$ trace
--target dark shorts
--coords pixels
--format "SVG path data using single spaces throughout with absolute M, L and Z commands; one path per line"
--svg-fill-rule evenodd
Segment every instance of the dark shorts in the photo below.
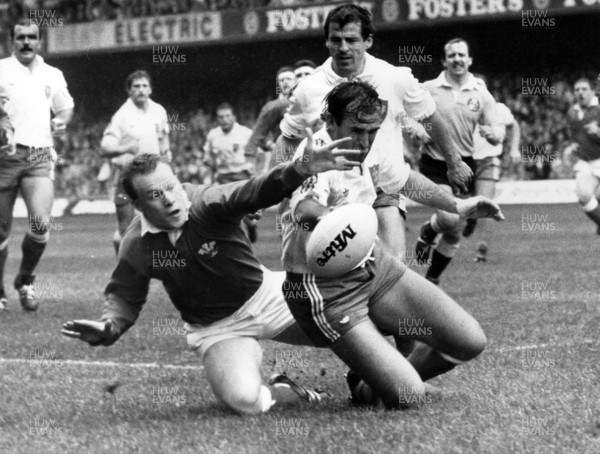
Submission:
M 451 186 L 451 185 L 447 177 L 448 168 L 447 167 L 446 161 L 434 159 L 426 154 L 422 154 L 419 164 L 420 173 L 427 177 L 435 183 L 441 185 Z M 475 160 L 471 157 L 462 157 L 462 159 L 471 169 L 475 176 L 477 169 Z M 475 195 L 475 180 L 473 177 L 468 187 L 468 195 Z
M 476 161 L 477 172 L 475 172 L 475 180 L 488 180 L 498 182 L 500 178 L 501 164 L 500 158 L 496 156 L 491 157 L 487 157 Z
M 56 158 L 56 154 L 52 147 L 36 148 L 17 146 L 16 153 L 12 155 L 8 155 L 4 153 L 0 154 L 0 190 L 6 190 L 18 188 L 22 179 L 26 177 L 47 177 L 54 181 L 54 171 Z
M 371 258 L 362 266 L 337 279 L 318 278 L 312 274 L 287 273 L 282 287 L 285 300 L 298 324 L 317 347 L 328 347 L 355 326 L 368 319 L 370 306 L 378 301 L 400 278 L 406 270 L 406 266 L 384 251 L 382 244 L 377 239 Z

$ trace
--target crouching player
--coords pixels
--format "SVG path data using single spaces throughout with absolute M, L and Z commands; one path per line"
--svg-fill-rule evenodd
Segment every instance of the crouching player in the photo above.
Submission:
M 262 385 L 260 373 L 262 354 L 258 339 L 270 339 L 300 345 L 312 345 L 295 323 L 280 292 L 285 273 L 272 273 L 260 265 L 242 228 L 241 221 L 245 215 L 281 202 L 308 177 L 320 171 L 349 169 L 359 164 L 337 156 L 332 151 L 342 140 L 320 147 L 307 147 L 302 162 L 281 164 L 268 173 L 253 179 L 216 186 L 181 184 L 169 166 L 154 154 L 140 154 L 124 170 L 122 176 L 123 188 L 141 214 L 133 220 L 122 241 L 118 256 L 118 263 L 105 292 L 107 302 L 100 321 L 84 320 L 67 321 L 63 327 L 63 334 L 96 345 L 111 345 L 134 324 L 146 300 L 151 278 L 161 280 L 168 295 L 186 323 L 188 344 L 200 357 L 212 389 L 219 400 L 241 414 L 255 414 L 268 410 L 273 403 L 270 389 Z M 178 258 L 168 265 L 155 257 Z M 304 389 L 300 394 L 310 400 Z
M 329 348 L 351 368 L 348 379 L 355 402 L 361 403 L 357 389 L 370 387 L 388 407 L 401 407 L 420 402 L 425 390 L 423 382 L 474 358 L 482 352 L 486 343 L 486 337 L 477 321 L 439 288 L 405 266 L 386 251 L 380 241 L 376 240 L 371 256 L 359 267 L 338 278 L 332 279 L 318 277 L 308 271 L 305 249 L 311 230 L 325 214 L 338 206 L 350 203 L 372 204 L 377 196 L 371 170 L 362 164 L 358 168 L 342 171 L 330 171 L 310 177 L 293 194 L 290 205 L 291 216 L 284 216 L 283 259 L 286 276 L 284 296 L 297 322 L 316 346 Z M 324 146 L 341 137 L 351 136 L 350 148 L 359 149 L 363 160 L 369 151 L 386 112 L 385 104 L 371 86 L 363 82 L 345 82 L 336 87 L 327 95 L 323 118 L 326 125 L 314 135 L 315 146 Z M 420 174 L 411 173 L 411 188 L 419 187 L 419 192 L 428 194 L 429 205 L 467 217 L 502 217 L 499 206 L 482 196 L 459 201 Z M 400 326 L 413 326 L 417 322 L 432 335 L 422 339 L 407 359 L 383 337 L 382 333 L 400 334 Z M 310 133 L 297 150 L 294 160 L 302 160 L 304 147 L 312 147 L 313 137 Z M 286 292 L 290 287 L 303 291 Z

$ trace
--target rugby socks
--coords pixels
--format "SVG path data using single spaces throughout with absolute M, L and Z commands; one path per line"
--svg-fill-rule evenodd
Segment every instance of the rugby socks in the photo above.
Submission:
M 25 276 L 31 276 L 39 261 L 46 247 L 47 242 L 49 238 L 49 232 L 42 234 L 38 234 L 30 232 L 27 232 L 22 243 L 22 249 L 23 257 L 19 274 Z
M 600 227 L 600 205 L 595 197 L 592 197 L 590 201 L 585 205 L 583 205 L 583 209 L 587 216 Z
M 452 259 L 452 257 L 448 257 L 442 254 L 435 249 L 434 248 L 432 255 L 431 264 L 427 272 L 425 277 L 435 283 L 439 282 L 439 278 L 442 273 L 448 265 Z
M 434 230 L 434 225 L 438 226 L 435 221 L 436 219 L 434 214 L 430 221 L 424 224 L 421 229 L 420 233 L 420 237 L 425 243 L 429 244 L 433 243 L 439 231 Z
M 4 269 L 5 265 L 8 255 L 8 239 L 0 244 L 0 298 L 5 296 L 3 283 Z

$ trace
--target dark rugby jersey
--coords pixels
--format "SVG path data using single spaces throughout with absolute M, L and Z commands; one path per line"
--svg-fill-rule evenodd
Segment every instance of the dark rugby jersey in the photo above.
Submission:
M 572 133 L 572 139 L 579 145 L 579 149 L 574 153 L 581 159 L 585 161 L 600 159 L 600 138 L 587 133 L 584 126 L 595 121 L 600 125 L 600 106 L 596 103 L 595 105 L 591 105 L 583 109 L 578 105 L 572 106 L 568 113 L 568 120 Z M 578 114 L 581 110 L 585 115 L 580 119 Z
M 188 219 L 181 229 L 181 234 L 173 246 L 167 232 L 142 234 L 141 215 L 134 220 L 123 238 L 117 266 L 105 291 L 107 299 L 103 318 L 115 321 L 121 334 L 135 322 L 147 296 L 150 279 L 161 280 L 171 300 L 181 314 L 183 320 L 189 323 L 206 325 L 229 316 L 241 307 L 259 289 L 263 279 L 263 272 L 240 223 L 244 215 L 276 204 L 290 195 L 305 179 L 295 171 L 292 163 L 280 165 L 267 174 L 245 181 L 216 186 L 195 185 L 185 184 L 184 188 L 191 203 Z

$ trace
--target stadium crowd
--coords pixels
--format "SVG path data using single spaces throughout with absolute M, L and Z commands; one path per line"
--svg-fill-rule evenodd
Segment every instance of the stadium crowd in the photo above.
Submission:
M 508 106 L 520 124 L 521 134 L 520 158 L 508 159 L 502 178 L 504 180 L 562 178 L 572 178 L 571 166 L 562 160 L 562 152 L 569 140 L 569 134 L 566 117 L 567 111 L 574 99 L 571 84 L 577 75 L 559 75 L 547 84 L 554 94 L 547 96 L 529 96 L 521 91 L 522 79 L 512 74 L 490 78 L 490 90 L 494 97 Z M 74 120 L 69 127 L 69 134 L 65 142 L 59 145 L 60 162 L 57 171 L 57 192 L 59 196 L 76 199 L 106 198 L 109 184 L 98 181 L 97 176 L 103 163 L 100 153 L 99 146 L 103 131 L 109 120 L 107 116 L 100 119 L 76 111 Z M 198 182 L 209 181 L 209 171 L 203 164 L 203 148 L 208 131 L 216 125 L 212 107 L 207 107 L 179 114 L 177 123 L 170 124 L 174 167 L 178 177 L 183 181 Z M 239 104 L 233 103 L 239 122 L 249 127 L 253 126 L 261 105 L 254 100 L 253 104 L 243 103 Z M 417 156 L 407 156 L 407 162 L 418 162 Z

